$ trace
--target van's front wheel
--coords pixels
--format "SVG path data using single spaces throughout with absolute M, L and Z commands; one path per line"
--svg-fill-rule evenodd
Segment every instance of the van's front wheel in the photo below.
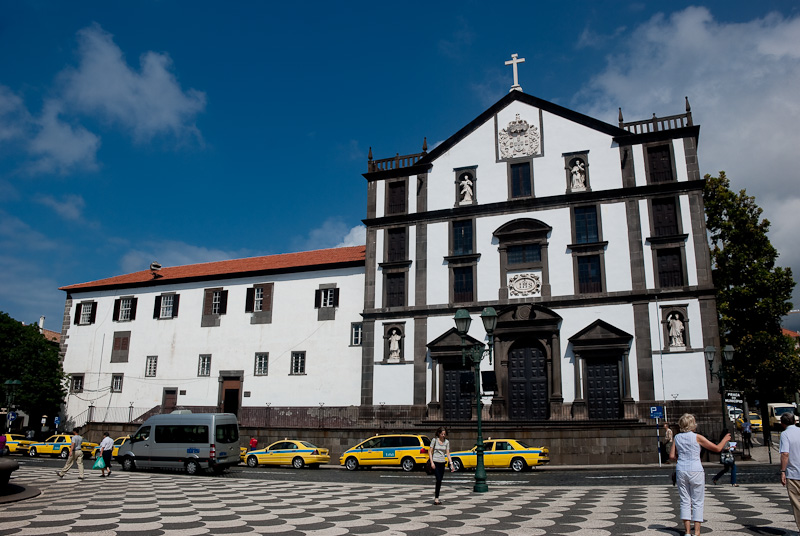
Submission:
M 129 457 L 124 457 L 121 463 L 121 465 L 123 470 L 126 471 L 134 471 L 135 469 L 135 463 L 133 459 Z
M 186 473 L 190 475 L 194 475 L 198 473 L 200 469 L 200 468 L 199 464 L 195 461 L 194 460 L 190 460 L 185 463 L 185 467 Z

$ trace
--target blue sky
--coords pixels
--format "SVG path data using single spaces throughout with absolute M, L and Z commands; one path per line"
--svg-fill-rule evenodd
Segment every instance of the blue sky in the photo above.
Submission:
M 611 2 L 607 1 L 486 3 L 477 1 L 380 3 L 372 2 L 174 2 L 141 0 L 136 2 L 1 2 L 0 12 L 0 309 L 27 323 L 46 315 L 45 327 L 60 330 L 65 294 L 57 287 L 144 269 L 155 259 L 165 266 L 363 243 L 366 192 L 366 160 L 370 145 L 377 159 L 420 151 L 424 136 L 433 148 L 502 97 L 511 85 L 511 69 L 503 64 L 514 52 L 526 59 L 519 72 L 523 91 L 615 124 L 619 105 L 627 120 L 683 113 L 683 96 L 689 96 L 696 124 L 701 124 L 700 161 L 702 174 L 726 170 L 735 188 L 747 188 L 773 224 L 771 238 L 781 252 L 780 264 L 800 273 L 796 231 L 800 200 L 796 125 L 800 123 L 800 11 L 795 2 Z M 786 326 L 800 328 L 800 315 L 791 316 Z

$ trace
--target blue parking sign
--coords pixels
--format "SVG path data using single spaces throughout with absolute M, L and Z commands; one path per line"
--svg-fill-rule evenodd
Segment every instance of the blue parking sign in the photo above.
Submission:
M 60 419 L 57 415 L 54 419 L 54 424 L 56 428 L 59 426 L 60 422 Z
M 664 415 L 663 406 L 651 406 L 650 409 L 650 418 L 660 419 L 664 417 Z
M 8 414 L 8 418 L 9 422 L 13 422 L 17 417 L 17 413 L 13 411 L 12 411 Z

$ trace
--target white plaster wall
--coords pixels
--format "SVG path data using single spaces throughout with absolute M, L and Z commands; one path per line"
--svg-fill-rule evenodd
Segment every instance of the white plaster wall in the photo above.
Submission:
M 688 181 L 688 172 L 686 162 L 686 157 L 683 139 L 677 139 L 671 141 L 674 153 L 674 168 L 676 172 L 675 176 L 677 181 Z
M 373 396 L 374 405 L 413 405 L 413 373 L 414 367 L 412 362 L 406 364 L 384 365 L 377 365 L 374 367 L 373 378 L 374 385 Z
M 635 178 L 635 182 L 636 186 L 643 186 L 647 184 L 645 157 L 645 148 L 641 145 L 636 145 L 631 147 L 633 159 Z
M 187 393 L 178 397 L 178 405 L 217 405 L 220 370 L 244 370 L 243 391 L 250 391 L 252 396 L 242 399 L 242 406 L 286 405 L 315 406 L 322 401 L 327 405 L 356 405 L 360 404 L 361 347 L 349 347 L 351 322 L 360 322 L 363 303 L 364 274 L 362 267 L 268 277 L 189 283 L 115 292 L 73 293 L 73 317 L 76 303 L 91 298 L 98 302 L 96 323 L 88 326 L 71 325 L 67 332 L 67 351 L 64 363 L 65 373 L 85 373 L 84 392 L 68 395 L 68 413 L 78 415 L 92 402 L 98 409 L 106 407 L 151 407 L 162 403 L 163 387 L 175 387 Z M 245 290 L 254 283 L 274 282 L 272 324 L 250 325 L 251 314 L 244 312 Z M 204 289 L 217 287 L 228 290 L 228 308 L 218 327 L 200 327 Z M 333 321 L 318 321 L 313 292 L 323 283 L 336 283 L 340 291 L 340 303 Z M 181 293 L 178 318 L 160 320 L 152 319 L 155 296 L 172 291 Z M 129 322 L 112 322 L 113 303 L 118 296 L 138 297 L 136 320 Z M 128 363 L 110 363 L 113 336 L 116 331 L 131 331 Z M 292 351 L 306 351 L 306 375 L 290 376 L 290 355 Z M 269 352 L 269 376 L 254 376 L 255 352 Z M 211 354 L 211 374 L 207 377 L 197 377 L 199 354 Z M 145 377 L 146 356 L 158 355 L 157 377 Z M 110 393 L 111 374 L 124 374 L 122 393 Z
M 376 181 L 376 218 L 380 218 L 385 216 L 386 188 L 386 181 Z
M 649 215 L 649 207 L 646 200 L 639 200 L 640 225 L 642 232 L 642 243 L 646 288 L 655 288 L 655 270 L 653 258 L 653 251 L 646 239 L 651 233 Z
M 629 291 L 632 287 L 630 252 L 628 242 L 628 233 L 626 209 L 624 203 L 616 203 L 612 204 L 601 204 L 600 208 L 602 227 L 602 238 L 608 242 L 604 257 L 606 286 L 608 292 Z
M 690 235 L 686 241 L 685 249 L 687 272 L 687 281 L 688 285 L 698 285 L 697 268 L 697 253 L 694 246 L 694 242 L 692 230 L 691 214 L 688 196 L 683 195 L 679 197 L 680 210 L 682 221 L 682 228 L 684 232 Z
M 449 254 L 449 238 L 450 228 L 447 222 L 431 223 L 427 228 L 428 236 L 427 285 L 428 305 L 449 303 L 449 277 L 448 264 L 444 261 L 443 257 Z

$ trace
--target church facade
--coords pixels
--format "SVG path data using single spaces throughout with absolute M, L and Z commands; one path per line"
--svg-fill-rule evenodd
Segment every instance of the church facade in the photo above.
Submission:
M 479 408 L 453 315 L 464 308 L 474 319 L 466 340 L 471 345 L 490 342 L 479 319 L 484 308 L 493 307 L 498 316 L 493 336 L 493 360 L 485 359 L 482 415 L 486 428 L 507 435 L 544 438 L 556 462 L 645 461 L 653 449 L 651 405 L 666 405 L 671 414 L 691 410 L 701 414 L 719 412 L 719 396 L 707 371 L 703 348 L 720 345 L 697 153 L 699 127 L 693 124 L 687 100 L 685 114 L 628 123 L 608 124 L 524 93 L 518 87 L 433 150 L 385 159 L 368 158 L 366 246 L 152 270 L 68 287 L 63 334 L 64 369 L 73 377 L 67 411 L 72 417 L 103 405 L 170 408 L 177 405 L 225 410 L 264 406 L 385 408 L 416 419 L 410 426 L 426 431 L 439 422 L 470 436 Z M 613 437 L 587 452 L 576 443 L 583 437 Z M 269 311 L 255 310 L 255 301 L 269 298 Z

